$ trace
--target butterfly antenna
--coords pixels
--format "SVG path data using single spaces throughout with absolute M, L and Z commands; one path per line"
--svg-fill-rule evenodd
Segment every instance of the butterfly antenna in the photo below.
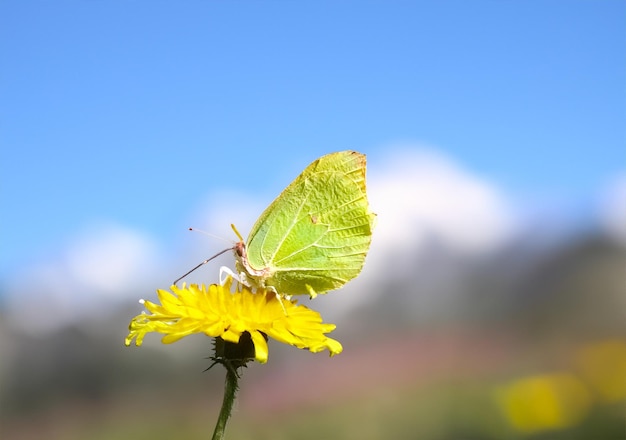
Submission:
M 175 285 L 181 280 L 199 268 L 205 264 L 206 264 L 212 260 L 228 251 L 230 251 L 234 249 L 232 248 L 226 248 L 209 258 L 200 263 L 196 266 L 180 277 L 173 282 L 173 285 Z
M 232 243 L 232 241 L 221 236 L 216 235 L 196 228 L 190 227 L 187 229 L 190 231 L 197 232 L 215 239 L 230 243 Z

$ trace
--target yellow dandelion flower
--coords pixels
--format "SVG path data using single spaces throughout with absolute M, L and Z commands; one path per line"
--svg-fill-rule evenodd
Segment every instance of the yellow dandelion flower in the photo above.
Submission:
M 195 333 L 203 333 L 211 337 L 220 338 L 227 342 L 238 344 L 244 333 L 249 334 L 254 348 L 254 359 L 261 363 L 267 362 L 268 356 L 267 336 L 280 342 L 313 352 L 328 350 L 331 356 L 341 353 L 342 347 L 339 342 L 324 335 L 335 329 L 335 325 L 323 323 L 320 314 L 292 300 L 278 299 L 274 293 L 262 289 L 252 292 L 248 287 L 237 284 L 233 292 L 233 280 L 229 277 L 223 285 L 213 284 L 209 285 L 171 286 L 171 293 L 165 290 L 157 290 L 160 304 L 142 301 L 149 314 L 143 312 L 132 319 L 129 326 L 129 333 L 124 342 L 128 347 L 134 339 L 137 346 L 141 345 L 146 334 L 152 332 L 164 334 L 162 342 L 168 344 Z
M 496 397 L 507 418 L 512 426 L 519 431 L 530 434 L 536 432 L 553 429 L 563 429 L 578 424 L 587 414 L 591 404 L 591 397 L 589 391 L 581 381 L 571 373 L 559 373 L 538 375 L 519 379 L 508 385 L 499 389 L 496 393 Z

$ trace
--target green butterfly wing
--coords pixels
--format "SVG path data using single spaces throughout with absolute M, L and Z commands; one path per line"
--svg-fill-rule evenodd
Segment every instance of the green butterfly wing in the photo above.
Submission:
M 245 245 L 244 258 L 238 258 L 238 267 L 254 285 L 261 287 L 272 287 L 280 294 L 285 295 L 322 293 L 339 288 L 359 274 L 369 249 L 375 216 L 370 210 L 366 194 L 365 177 L 366 161 L 364 155 L 351 151 L 344 151 L 323 156 L 307 167 L 269 206 L 261 215 L 253 227 Z

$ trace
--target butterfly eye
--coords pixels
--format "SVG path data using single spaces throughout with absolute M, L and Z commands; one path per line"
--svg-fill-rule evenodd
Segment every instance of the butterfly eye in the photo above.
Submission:
M 236 243 L 234 249 L 237 256 L 241 257 L 244 255 L 245 245 L 244 243 L 240 241 L 241 242 Z

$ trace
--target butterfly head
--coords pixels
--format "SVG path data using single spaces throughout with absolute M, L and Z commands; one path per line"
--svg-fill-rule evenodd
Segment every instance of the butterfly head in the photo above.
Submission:
M 246 257 L 246 247 L 244 242 L 243 241 L 239 241 L 234 245 L 233 250 L 237 259 L 245 259 Z

